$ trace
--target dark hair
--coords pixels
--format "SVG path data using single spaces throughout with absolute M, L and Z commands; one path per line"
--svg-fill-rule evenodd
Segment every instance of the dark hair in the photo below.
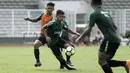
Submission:
M 56 16 L 59 15 L 64 15 L 65 14 L 64 11 L 60 10 L 58 10 L 57 9 Z
M 48 5 L 46 6 L 53 6 L 54 8 L 55 4 L 51 2 L 50 2 L 46 4 Z
M 102 0 L 92 0 L 91 5 L 102 5 Z

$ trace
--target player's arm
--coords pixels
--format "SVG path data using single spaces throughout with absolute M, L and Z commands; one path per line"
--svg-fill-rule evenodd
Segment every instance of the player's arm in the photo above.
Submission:
M 80 36 L 76 39 L 76 43 L 78 43 L 82 41 L 85 37 L 89 35 L 92 29 L 92 27 L 90 26 L 80 35 L 82 36 Z
M 85 30 L 81 35 L 82 36 L 80 36 L 76 39 L 76 43 L 78 43 L 82 41 L 85 37 L 89 35 L 92 29 L 96 22 L 96 16 L 93 12 L 90 16 L 90 20 L 88 28 L 86 29 Z
M 72 34 L 74 34 L 78 36 L 80 36 L 80 34 L 76 32 L 75 32 L 69 28 L 68 27 L 67 23 L 68 22 L 64 21 L 64 25 L 63 29 Z
M 35 18 L 27 18 L 29 17 L 25 18 L 24 19 L 24 20 L 32 22 L 36 22 L 40 21 L 43 14 L 42 13 L 39 17 Z
M 114 23 L 113 27 L 114 26 L 116 32 L 117 28 L 117 27 Z
M 28 18 L 24 18 L 24 20 L 32 22 L 37 22 L 41 20 L 42 19 L 36 18 L 33 19 L 31 18 L 26 17 Z
M 72 34 L 74 34 L 78 36 L 80 36 L 80 34 L 76 32 L 75 32 L 69 28 L 68 27 L 67 31 Z

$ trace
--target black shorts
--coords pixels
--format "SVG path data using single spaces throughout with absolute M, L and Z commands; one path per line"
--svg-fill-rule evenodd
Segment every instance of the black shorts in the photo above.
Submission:
M 107 52 L 106 53 L 111 55 L 115 55 L 116 52 L 120 44 L 121 43 L 115 42 L 109 42 L 108 40 L 104 39 L 100 47 L 99 51 L 103 52 Z
M 55 45 L 51 46 L 50 47 L 52 51 L 55 56 L 59 56 L 63 53 L 61 53 L 61 48 L 64 48 L 64 46 L 67 42 L 60 38 L 59 39 L 59 40 Z
M 46 42 L 47 44 L 45 36 L 42 34 L 39 35 L 41 36 L 37 39 L 42 42 L 43 46 Z

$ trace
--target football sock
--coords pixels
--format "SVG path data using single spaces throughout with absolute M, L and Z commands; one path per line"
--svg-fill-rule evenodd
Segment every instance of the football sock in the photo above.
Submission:
M 34 49 L 34 55 L 37 62 L 40 62 L 39 57 L 39 49 Z
M 107 63 L 103 65 L 102 68 L 105 73 L 113 73 L 111 67 L 110 69 L 109 63 L 108 65 Z
M 69 61 L 70 60 L 70 56 L 67 56 L 66 54 L 66 60 Z
M 55 57 L 59 60 L 60 64 L 64 65 L 67 69 L 71 69 L 66 63 L 62 55 L 58 56 Z
M 70 68 L 66 63 L 65 60 L 62 60 L 61 62 L 67 69 L 71 69 Z
M 119 61 L 115 60 L 111 60 L 109 61 L 108 62 L 109 66 L 112 67 L 125 66 L 126 65 L 126 61 Z

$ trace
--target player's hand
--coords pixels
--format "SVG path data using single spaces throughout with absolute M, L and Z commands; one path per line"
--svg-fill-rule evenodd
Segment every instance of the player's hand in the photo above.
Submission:
M 77 43 L 75 44 L 79 44 L 81 42 L 81 38 L 79 37 L 78 37 L 75 42 Z
M 28 16 L 27 18 L 24 18 L 24 20 L 28 21 L 29 20 Z
M 47 44 L 50 44 L 51 42 L 51 38 L 47 36 L 46 38 Z

